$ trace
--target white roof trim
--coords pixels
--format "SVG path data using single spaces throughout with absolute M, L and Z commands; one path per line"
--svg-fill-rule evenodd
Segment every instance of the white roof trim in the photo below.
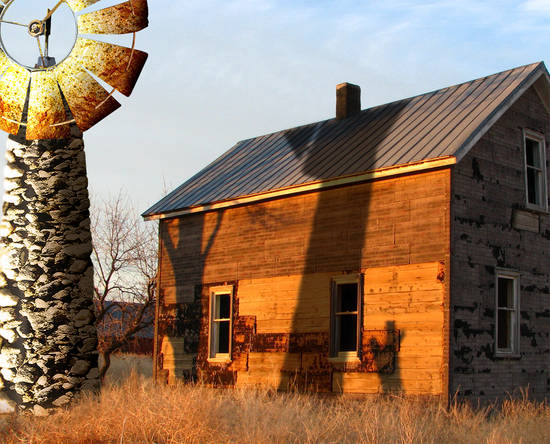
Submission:
M 543 103 L 549 115 L 550 113 L 550 77 L 547 72 L 544 72 L 542 76 L 541 76 L 534 82 L 533 86 L 539 97 Z

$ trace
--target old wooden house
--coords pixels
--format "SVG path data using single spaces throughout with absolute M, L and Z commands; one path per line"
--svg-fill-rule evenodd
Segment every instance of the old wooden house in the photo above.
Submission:
M 548 213 L 547 145 L 550 135 L 550 78 L 543 63 L 536 63 L 396 102 L 361 110 L 359 86 L 348 84 L 337 85 L 336 118 L 242 141 L 144 213 L 145 218 L 160 219 L 160 272 L 155 339 L 155 374 L 158 379 L 196 378 L 216 386 L 257 386 L 325 392 L 430 394 L 444 399 L 456 394 L 490 399 L 528 387 L 532 396 L 543 398 L 550 394 L 550 217 Z

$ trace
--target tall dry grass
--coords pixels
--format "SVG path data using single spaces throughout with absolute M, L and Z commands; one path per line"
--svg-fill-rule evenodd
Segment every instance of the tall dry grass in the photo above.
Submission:
M 498 408 L 494 406 L 477 409 L 464 405 L 457 405 L 447 410 L 433 403 L 393 397 L 359 399 L 343 398 L 324 398 L 308 395 L 274 393 L 269 391 L 219 390 L 197 386 L 181 385 L 170 387 L 153 385 L 150 380 L 135 375 L 120 385 L 105 386 L 100 396 L 88 396 L 67 410 L 61 411 L 46 418 L 20 416 L 11 419 L 0 436 L 1 443 L 204 443 L 500 443 L 550 443 L 550 406 L 526 401 L 508 401 Z

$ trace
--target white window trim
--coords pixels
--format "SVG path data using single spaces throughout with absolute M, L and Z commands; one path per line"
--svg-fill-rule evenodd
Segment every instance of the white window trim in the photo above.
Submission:
M 361 362 L 357 352 L 340 352 L 339 351 L 338 356 L 332 356 L 328 358 L 328 361 L 334 363 L 359 363 Z
M 233 298 L 234 288 L 231 284 L 227 286 L 221 286 L 211 287 L 209 290 L 209 323 L 208 346 L 208 362 L 217 363 L 231 362 L 232 342 L 233 314 Z M 214 311 L 215 297 L 221 294 L 230 294 L 230 309 L 229 340 L 229 353 L 219 353 L 213 354 L 214 344 L 215 339 L 212 335 L 213 325 L 213 315 Z
M 516 358 L 521 356 L 520 352 L 520 274 L 518 271 L 508 269 L 496 268 L 495 271 L 495 356 L 500 357 Z M 503 278 L 512 279 L 514 282 L 514 322 L 512 334 L 512 349 L 498 349 L 498 312 L 499 307 L 498 296 L 498 282 L 499 278 Z
M 547 182 L 546 159 L 546 149 L 545 138 L 543 134 L 527 129 L 523 129 L 523 148 L 524 154 L 525 200 L 526 208 L 537 211 L 548 212 L 548 199 Z M 542 205 L 537 205 L 529 203 L 528 196 L 528 186 L 527 163 L 527 149 L 526 140 L 529 139 L 539 142 L 540 150 L 540 157 L 542 169 L 541 173 L 542 177 L 542 186 L 541 195 Z
M 360 332 L 361 325 L 363 304 L 362 299 L 363 295 L 362 282 L 362 274 L 350 274 L 348 275 L 344 275 L 332 277 L 331 281 L 330 300 L 330 347 L 329 362 L 359 362 L 359 348 L 361 347 Z M 335 313 L 333 312 L 334 308 L 334 285 L 347 284 L 351 283 L 356 283 L 358 287 L 358 298 L 357 321 L 357 351 L 339 351 L 336 356 L 333 355 L 334 326 Z

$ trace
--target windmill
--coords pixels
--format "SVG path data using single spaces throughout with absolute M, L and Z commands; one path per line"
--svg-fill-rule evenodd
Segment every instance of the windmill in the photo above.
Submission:
M 127 96 L 131 94 L 147 58 L 147 54 L 135 48 L 136 33 L 149 25 L 147 0 L 133 0 L 90 12 L 89 7 L 101 0 L 52 0 L 51 6 L 45 1 L 29 6 L 29 0 L 0 0 L 0 128 L 10 134 L 6 150 L 5 191 L 2 221 L 0 227 L 0 413 L 14 411 L 16 407 L 44 415 L 48 408 L 65 406 L 83 390 L 99 387 L 97 364 L 97 335 L 94 323 L 90 225 L 86 167 L 82 132 L 87 130 L 121 106 L 114 96 L 117 91 Z M 131 34 L 132 47 L 121 46 L 86 37 L 91 34 Z M 32 61 L 24 49 L 25 45 L 34 47 L 35 52 Z

